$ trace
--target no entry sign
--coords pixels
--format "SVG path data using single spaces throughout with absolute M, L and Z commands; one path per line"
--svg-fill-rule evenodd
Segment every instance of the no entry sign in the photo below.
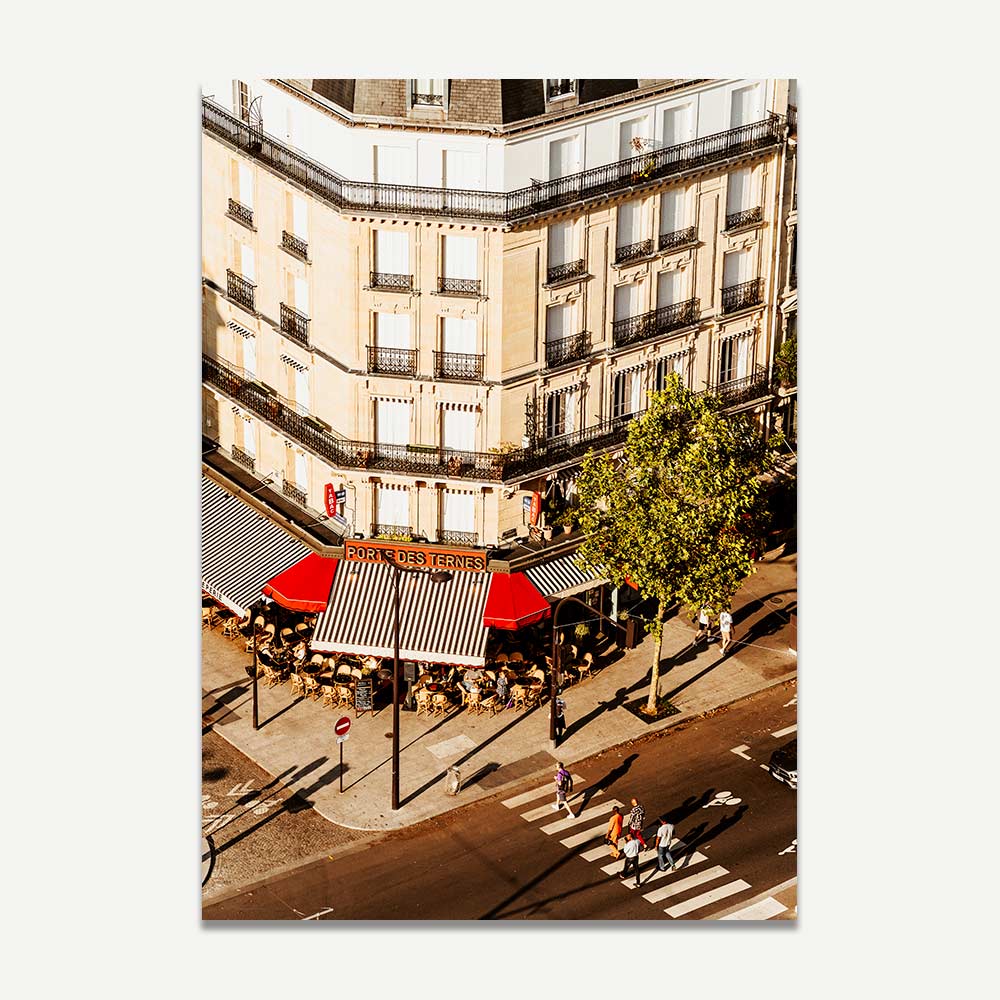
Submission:
M 336 735 L 343 736 L 347 734 L 351 726 L 351 721 L 349 717 L 344 716 L 337 721 L 334 728 Z

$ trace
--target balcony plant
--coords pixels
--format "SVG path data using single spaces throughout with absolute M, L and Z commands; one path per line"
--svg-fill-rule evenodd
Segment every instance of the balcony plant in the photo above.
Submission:
M 514 443 L 509 441 L 502 441 L 499 445 L 488 449 L 489 454 L 492 456 L 491 461 L 491 473 L 498 475 L 502 475 L 506 463 L 506 457 L 512 454 L 518 450 L 518 446 Z
M 775 372 L 782 388 L 789 388 L 797 384 L 797 338 L 794 334 L 782 343 L 775 355 Z

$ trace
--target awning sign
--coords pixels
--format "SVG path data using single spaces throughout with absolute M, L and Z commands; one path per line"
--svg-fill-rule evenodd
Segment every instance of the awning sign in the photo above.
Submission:
M 344 558 L 348 560 L 375 563 L 394 561 L 408 567 L 436 570 L 454 570 L 480 572 L 486 572 L 486 552 L 480 551 L 447 549 L 435 546 L 417 546 L 384 541 L 344 539 Z
M 338 514 L 338 504 L 339 500 L 337 493 L 334 489 L 333 484 L 327 483 L 324 490 L 324 496 L 326 512 L 330 518 Z
M 531 526 L 537 526 L 540 514 L 541 502 L 541 492 L 532 492 L 530 499 L 530 511 L 529 522 Z

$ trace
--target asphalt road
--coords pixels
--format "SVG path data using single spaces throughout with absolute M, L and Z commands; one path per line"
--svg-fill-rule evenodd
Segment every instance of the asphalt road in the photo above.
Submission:
M 730 913 L 781 919 L 795 918 L 796 793 L 775 780 L 761 767 L 772 751 L 793 738 L 796 714 L 794 681 L 735 706 L 579 762 L 570 769 L 578 776 L 571 802 L 580 822 L 552 812 L 552 781 L 531 781 L 404 831 L 367 836 L 357 848 L 311 863 L 204 907 L 205 919 L 641 919 L 731 919 Z M 660 877 L 655 870 L 655 856 L 644 862 L 640 889 L 619 880 L 620 860 L 610 875 L 601 869 L 612 862 L 602 845 L 602 829 L 616 799 L 626 813 L 633 794 L 646 807 L 648 840 L 658 814 L 667 813 L 684 845 L 675 856 L 678 870 Z

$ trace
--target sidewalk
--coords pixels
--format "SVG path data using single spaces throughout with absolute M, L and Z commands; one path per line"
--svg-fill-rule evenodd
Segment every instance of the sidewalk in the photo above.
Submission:
M 287 684 L 270 689 L 259 684 L 259 730 L 252 731 L 251 685 L 244 668 L 251 662 L 242 645 L 223 638 L 217 631 L 203 631 L 203 709 L 219 735 L 311 804 L 319 814 L 334 823 L 354 829 L 385 830 L 408 826 L 493 794 L 508 783 L 553 773 L 556 758 L 549 750 L 549 705 L 526 713 L 507 710 L 491 718 L 456 710 L 444 719 L 400 712 L 400 809 L 391 811 L 391 705 L 355 720 L 353 711 L 332 710 L 310 700 L 292 696 Z M 567 728 L 557 758 L 568 764 L 627 741 L 684 722 L 796 676 L 796 555 L 769 553 L 734 601 L 734 632 L 737 642 L 723 661 L 716 642 L 700 646 L 696 656 L 689 650 L 695 628 L 684 618 L 671 618 L 664 628 L 660 690 L 681 712 L 649 726 L 622 706 L 647 692 L 653 641 L 649 637 L 612 664 L 565 692 Z M 353 719 L 349 738 L 344 744 L 344 792 L 339 792 L 339 757 L 332 724 L 344 713 Z M 456 797 L 446 792 L 445 772 L 453 764 L 461 769 L 464 785 Z

